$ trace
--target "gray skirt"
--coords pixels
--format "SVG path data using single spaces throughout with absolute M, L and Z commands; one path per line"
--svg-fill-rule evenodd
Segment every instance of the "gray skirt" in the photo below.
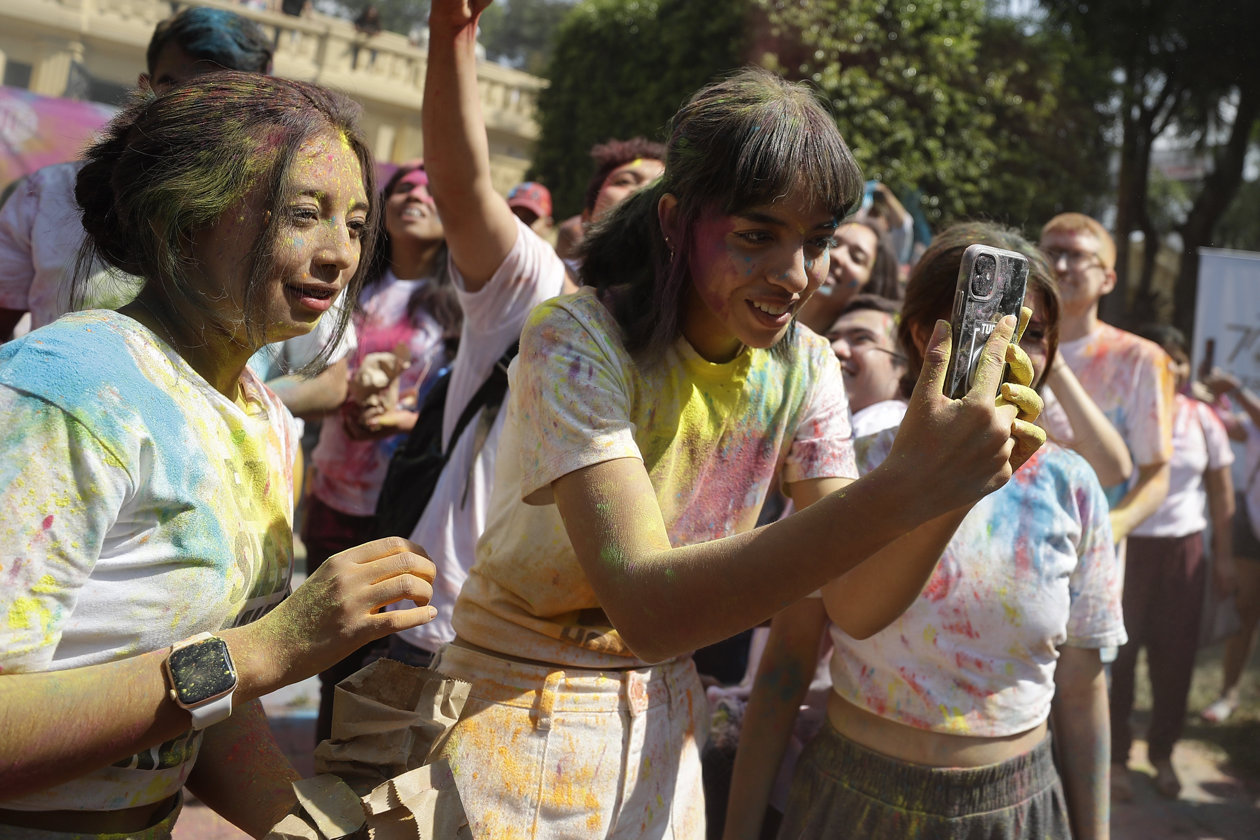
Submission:
M 1030 752 L 999 764 L 974 768 L 938 768 L 904 762 L 868 749 L 847 739 L 827 723 L 806 748 L 798 762 L 778 840 L 802 840 L 806 838 L 860 838 L 864 840 L 938 840 L 1071 840 L 1070 824 L 1061 782 L 1054 764 L 1049 735 Z

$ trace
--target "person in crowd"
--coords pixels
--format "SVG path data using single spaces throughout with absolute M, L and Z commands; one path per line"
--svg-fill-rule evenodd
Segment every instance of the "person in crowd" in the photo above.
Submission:
M 546 239 L 552 236 L 553 229 L 552 208 L 552 200 L 550 192 L 544 185 L 534 182 L 523 182 L 512 188 L 507 197 L 507 203 L 512 213 L 539 236 Z
M 527 318 L 515 360 L 487 525 L 454 611 L 455 640 L 441 650 L 433 668 L 471 684 L 467 702 L 443 747 L 475 835 L 642 837 L 703 834 L 698 748 L 706 712 L 689 651 L 742 631 L 847 570 L 861 581 L 848 618 L 855 633 L 873 632 L 913 599 L 965 509 L 1029 456 L 1043 438 L 1028 421 L 1039 408 L 1035 394 L 1015 382 L 1001 386 L 1019 405 L 996 405 L 994 398 L 1016 319 L 1004 319 L 988 348 L 978 389 L 959 402 L 940 394 L 945 329 L 935 332 L 931 365 L 887 469 L 853 493 L 847 410 L 836 359 L 823 339 L 792 326 L 792 313 L 823 279 L 831 233 L 860 192 L 861 177 L 830 116 L 809 91 L 752 69 L 699 91 L 675 117 L 664 176 L 623 201 L 587 243 L 583 290 L 543 302 Z M 477 16 L 485 3 L 435 3 L 431 50 L 443 41 L 470 63 Z M 780 466 L 791 494 L 806 511 L 756 532 L 750 530 Z
M 914 219 L 887 185 L 878 181 L 867 182 L 867 198 L 856 214 L 857 218 L 873 227 L 887 242 L 896 262 L 899 277 L 903 266 L 908 267 L 911 261 L 914 244 Z
M 1136 526 L 1157 510 L 1167 494 L 1172 444 L 1173 379 L 1168 355 L 1156 344 L 1098 319 L 1098 301 L 1115 287 L 1115 243 L 1099 222 L 1080 213 L 1066 213 L 1053 217 L 1041 230 L 1040 247 L 1054 271 L 1063 303 L 1060 354 L 1091 399 L 1115 427 L 1129 450 L 1136 469 L 1127 481 L 1113 486 L 1101 476 L 1112 505 L 1111 516 L 1113 537 L 1121 544 Z M 1090 446 L 1085 435 L 1076 434 L 1074 423 L 1060 403 L 1054 386 L 1045 391 L 1046 408 L 1041 421 L 1051 439 L 1073 448 Z
M 85 237 L 74 195 L 75 179 L 84 162 L 78 161 L 44 167 L 24 180 L 0 210 L 0 337 L 8 337 L 25 313 L 29 313 L 31 329 L 42 327 L 73 308 L 114 308 L 131 300 L 143 281 L 99 262 L 94 264 L 91 283 L 80 284 L 79 302 L 70 300 L 75 263 Z M 187 80 L 209 72 L 226 69 L 268 74 L 272 61 L 272 44 L 255 22 L 226 10 L 191 6 L 156 26 L 146 53 L 147 71 L 139 75 L 138 88 L 160 95 Z M 346 331 L 323 372 L 312 376 L 296 376 L 296 371 L 313 371 L 311 364 L 321 353 L 337 318 L 322 319 L 312 333 L 258 352 L 250 365 L 297 417 L 317 417 L 336 408 L 345 398 L 346 369 L 343 361 L 355 344 L 353 330 Z
M 900 349 L 896 338 L 900 316 L 900 302 L 874 294 L 862 293 L 852 299 L 825 333 L 840 364 L 851 411 L 854 438 L 862 438 L 899 425 L 904 415 L 905 404 L 900 382 L 907 372 L 905 355 Z
M 434 616 L 426 601 L 434 569 L 418 547 L 396 537 L 358 546 L 336 557 L 289 595 L 292 554 L 292 464 L 297 442 L 286 409 L 245 363 L 260 346 L 312 331 L 341 293 L 355 294 L 365 273 L 359 254 L 373 243 L 376 221 L 371 156 L 353 121 L 356 105 L 315 85 L 228 71 L 199 77 L 158 98 L 148 97 L 123 111 L 88 152 L 75 189 L 94 253 L 114 268 L 145 279 L 137 298 L 120 309 L 74 312 L 0 349 L 0 411 L 5 416 L 0 506 L 5 523 L 0 644 L 0 835 L 53 838 L 90 836 L 169 837 L 184 786 L 242 830 L 260 838 L 297 803 L 290 784 L 298 776 L 274 742 L 258 697 L 314 674 L 366 642 Z M 401 597 L 421 605 L 409 611 L 381 610 Z M 220 109 L 234 120 L 206 120 Z
M 1226 371 L 1217 369 L 1210 372 L 1204 383 L 1216 400 L 1215 407 L 1232 441 L 1245 444 L 1241 486 L 1236 489 L 1232 534 L 1234 584 L 1240 628 L 1224 645 L 1222 690 L 1219 697 L 1203 710 L 1202 717 L 1211 724 L 1225 722 L 1238 708 L 1240 679 L 1255 647 L 1257 628 L 1260 624 L 1260 398 L 1236 376 Z M 1234 409 L 1235 402 L 1240 411 Z
M 1123 591 L 1123 605 L 1129 640 L 1120 650 L 1112 672 L 1111 719 L 1112 790 L 1115 799 L 1132 799 L 1133 792 L 1127 766 L 1132 742 L 1131 722 L 1138 651 L 1145 646 L 1152 693 L 1151 720 L 1147 730 L 1148 758 L 1156 771 L 1154 786 L 1160 794 L 1175 799 L 1181 788 L 1171 757 L 1183 727 L 1196 652 L 1208 570 L 1203 534 L 1210 522 L 1212 536 L 1210 557 L 1215 589 L 1223 595 L 1233 588 L 1232 522 L 1234 502 L 1230 467 L 1234 459 L 1225 427 L 1208 405 L 1187 395 L 1190 378 L 1190 363 L 1184 336 L 1174 327 L 1151 324 L 1140 333 L 1164 349 L 1172 359 L 1175 385 L 1173 439 L 1169 494 L 1159 508 L 1130 533 Z
M 778 837 L 833 837 L 982 836 L 992 838 L 1090 838 L 1107 836 L 1108 702 L 1098 648 L 1124 642 L 1119 576 L 1103 492 L 1093 472 L 1079 456 L 1050 443 L 1039 450 L 1008 484 L 973 507 L 947 545 L 932 577 L 907 611 L 879 633 L 853 635 L 844 616 L 856 594 L 851 578 L 839 578 L 775 616 L 745 716 L 726 822 L 726 838 L 757 837 L 771 785 L 817 657 L 820 635 L 831 619 L 833 688 L 825 724 L 800 757 Z M 979 242 L 1021 252 L 1030 257 L 1028 304 L 1035 312 L 1022 340 L 1038 380 L 1056 356 L 1059 301 L 1049 268 L 1029 243 L 1013 232 L 988 224 L 966 223 L 942 232 L 912 269 L 898 331 L 911 376 L 924 365 L 934 321 L 951 312 L 959 266 L 966 246 Z M 897 455 L 896 443 L 915 414 L 913 395 L 902 427 L 858 442 L 859 470 L 866 474 Z M 1052 717 L 1059 761 L 1056 772 L 1048 726 Z
M 661 176 L 664 169 L 664 145 L 641 137 L 634 137 L 627 140 L 614 139 L 595 145 L 590 152 L 595 167 L 585 190 L 583 208 L 580 215 L 567 220 L 559 226 L 556 249 L 568 268 L 572 278 L 578 278 L 581 268 L 581 245 L 590 226 L 602 220 L 608 212 L 630 195 Z
M 445 219 L 451 276 L 465 315 L 459 350 L 452 366 L 450 391 L 443 407 L 443 452 L 449 446 L 457 424 L 474 395 L 519 339 L 529 310 L 546 299 L 575 290 L 558 255 L 530 224 L 530 212 L 551 214 L 550 196 L 541 185 L 521 185 L 505 200 L 493 190 L 488 145 L 477 82 L 475 57 L 462 24 L 449 25 L 449 2 L 435 7 L 446 25 L 432 28 L 423 112 L 427 162 L 438 207 Z M 425 547 L 441 570 L 431 600 L 439 611 L 439 619 L 390 638 L 389 656 L 414 665 L 427 665 L 440 648 L 455 638 L 450 615 L 475 558 L 475 545 L 484 530 L 506 412 L 498 406 L 480 408 L 462 433 L 410 538 Z M 587 202 L 606 211 L 633 194 L 621 178 L 610 174 L 635 161 L 610 159 L 591 180 L 599 188 Z M 641 182 L 646 160 L 629 167 L 633 181 Z M 626 153 L 642 154 L 640 141 L 633 141 Z
M 448 268 L 444 227 L 429 189 L 429 176 L 422 162 L 399 167 L 382 190 L 382 232 L 369 264 L 355 315 L 358 344 L 350 365 L 352 392 L 337 416 L 324 420 L 311 460 L 315 468 L 302 529 L 308 575 L 314 573 L 327 559 L 376 535 L 375 510 L 392 454 L 415 424 L 423 395 L 449 360 L 448 345 L 458 337 L 463 317 Z M 317 743 L 330 737 L 335 684 L 361 668 L 365 654 L 356 654 L 321 675 L 321 697 L 316 729 Z
M 902 294 L 898 276 L 897 260 L 881 232 L 867 222 L 851 220 L 843 224 L 836 232 L 831 250 L 829 275 L 820 289 L 801 310 L 798 320 L 820 334 L 824 334 L 852 299 L 859 293 L 867 293 L 893 300 L 900 300 Z

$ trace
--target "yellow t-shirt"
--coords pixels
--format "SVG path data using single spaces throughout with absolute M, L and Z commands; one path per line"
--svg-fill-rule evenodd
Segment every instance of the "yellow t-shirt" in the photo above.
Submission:
M 786 484 L 816 477 L 856 477 L 848 409 L 838 363 L 826 342 L 805 328 L 796 328 L 784 353 L 747 348 L 730 362 L 715 365 L 705 360 L 681 337 L 650 367 L 640 368 L 623 346 L 620 328 L 591 289 L 548 301 L 534 309 L 522 334 L 519 356 L 510 371 L 510 395 L 487 526 L 477 548 L 477 559 L 453 612 L 456 635 L 474 644 L 510 655 L 584 669 L 641 665 L 608 621 L 575 555 L 551 496 L 551 482 L 582 467 L 629 456 L 644 461 L 673 545 L 696 544 L 751 530 L 777 475 Z

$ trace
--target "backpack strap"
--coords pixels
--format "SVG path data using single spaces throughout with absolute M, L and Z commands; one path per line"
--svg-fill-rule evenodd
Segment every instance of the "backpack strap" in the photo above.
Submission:
M 502 401 L 508 386 L 507 367 L 518 352 L 519 343 L 513 343 L 495 363 L 485 380 L 472 397 L 457 421 L 455 428 L 444 452 L 444 459 L 448 460 L 463 432 L 478 410 L 488 405 L 498 406 Z

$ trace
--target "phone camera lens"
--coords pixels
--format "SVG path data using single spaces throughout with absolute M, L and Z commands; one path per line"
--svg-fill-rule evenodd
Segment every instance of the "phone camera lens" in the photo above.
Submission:
M 972 294 L 979 298 L 987 298 L 993 293 L 995 283 L 996 261 L 992 255 L 983 254 L 977 257 L 972 276 Z

